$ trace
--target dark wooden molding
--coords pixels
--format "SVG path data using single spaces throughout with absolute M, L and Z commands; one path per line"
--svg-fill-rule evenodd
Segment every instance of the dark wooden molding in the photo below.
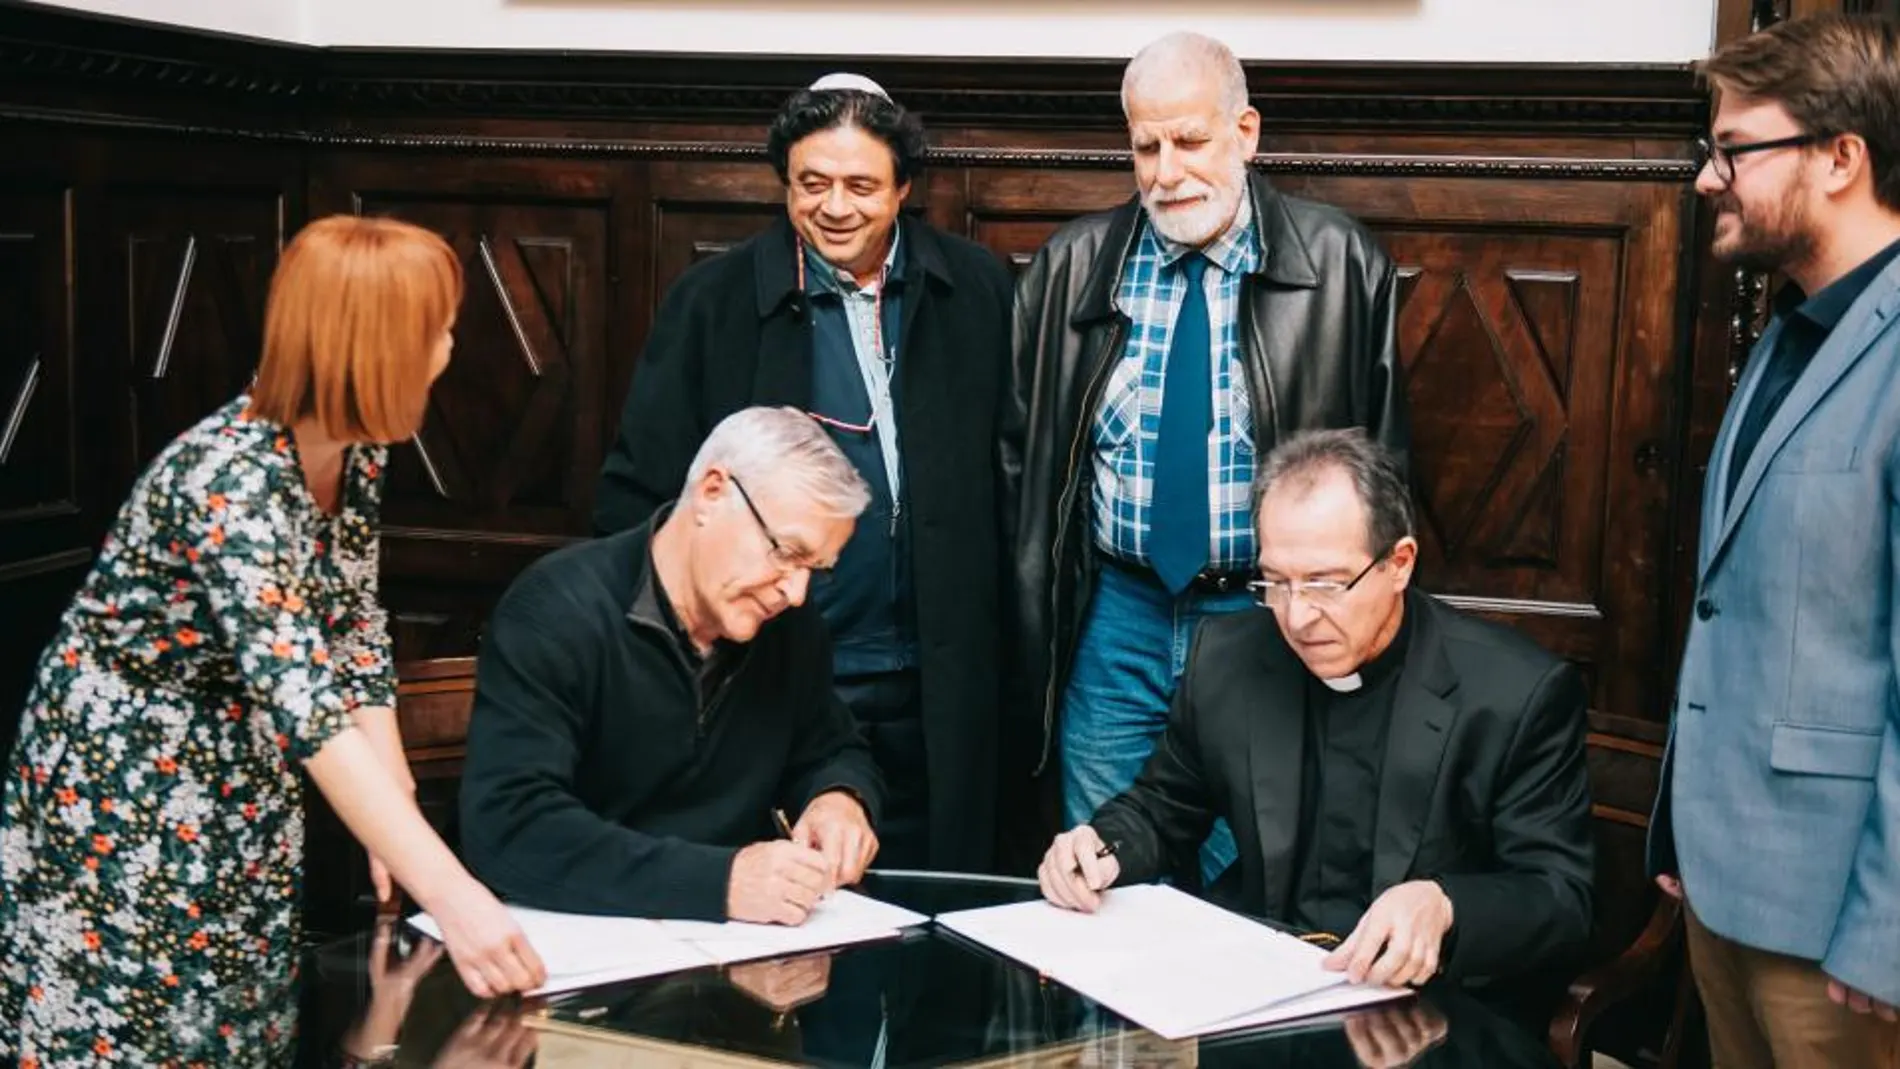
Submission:
M 406 56 L 393 77 L 390 53 L 327 53 L 321 61 L 326 72 L 313 96 L 354 116 L 433 113 L 659 120 L 716 117 L 755 121 L 773 114 L 787 94 L 824 71 L 844 64 L 872 75 L 931 124 L 1119 127 L 1121 61 L 1010 61 L 1007 88 L 997 87 L 996 60 L 902 60 L 849 57 L 798 59 L 721 57 L 716 60 L 666 55 L 562 56 L 558 70 L 543 71 L 547 57 L 497 53 L 436 53 Z M 1694 132 L 1705 122 L 1706 104 L 1685 67 L 1634 67 L 1613 69 L 1491 65 L 1332 64 L 1323 65 L 1249 64 L 1250 92 L 1268 130 L 1323 128 L 1567 131 L 1628 134 Z M 724 76 L 718 85 L 703 81 L 710 61 Z
M 766 162 L 764 147 L 755 142 L 564 137 L 505 137 L 464 134 L 409 134 L 214 126 L 104 113 L 0 105 L 0 121 L 329 149 L 361 149 L 451 154 L 461 156 L 551 157 L 698 162 Z M 1425 177 L 1682 182 L 1694 178 L 1694 163 L 1678 159 L 1397 154 L 1264 152 L 1254 156 L 1254 166 L 1270 174 L 1337 176 Z M 930 151 L 928 161 L 935 166 L 1059 169 L 1125 169 L 1130 163 L 1128 151 L 1037 147 L 940 147 Z
M 320 51 L 303 46 L 76 12 L 12 0 L 0 0 L 0 85 L 30 82 L 41 85 L 123 87 L 162 92 L 220 96 L 227 99 L 262 98 L 280 103 L 306 94 Z

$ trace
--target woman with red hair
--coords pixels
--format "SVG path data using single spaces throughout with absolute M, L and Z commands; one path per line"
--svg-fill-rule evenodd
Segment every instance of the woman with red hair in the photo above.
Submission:
M 437 235 L 402 222 L 339 216 L 308 225 L 284 251 L 270 288 L 261 358 L 253 388 L 175 439 L 141 475 L 42 659 L 28 697 L 0 811 L 0 1049 L 24 1067 L 93 1063 L 274 1064 L 293 1039 L 303 829 L 302 770 L 370 852 L 380 891 L 392 876 L 443 925 L 449 953 L 468 988 L 481 997 L 539 986 L 545 971 L 506 911 L 457 861 L 415 807 L 394 718 L 394 677 L 385 614 L 377 603 L 377 526 L 387 446 L 420 428 L 430 386 L 446 367 L 463 283 L 459 260 Z

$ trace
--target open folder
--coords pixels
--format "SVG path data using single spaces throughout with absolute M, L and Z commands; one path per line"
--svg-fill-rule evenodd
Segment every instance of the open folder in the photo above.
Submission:
M 1169 1040 L 1222 1032 L 1331 1012 L 1408 995 L 1408 990 L 1348 984 L 1343 974 L 1322 969 L 1325 952 L 1298 939 L 1165 886 L 1147 885 L 1110 890 L 1096 914 L 1072 912 L 1041 901 L 942 914 L 936 918 L 938 925 L 1030 967 Z
M 528 994 L 539 995 L 702 967 L 776 957 L 895 937 L 905 928 L 928 922 L 926 916 L 843 889 L 829 895 L 813 910 L 804 924 L 796 927 L 738 922 L 714 923 L 566 914 L 512 906 L 507 908 L 548 970 L 548 983 Z M 426 914 L 416 914 L 408 922 L 432 938 L 441 939 L 440 927 Z

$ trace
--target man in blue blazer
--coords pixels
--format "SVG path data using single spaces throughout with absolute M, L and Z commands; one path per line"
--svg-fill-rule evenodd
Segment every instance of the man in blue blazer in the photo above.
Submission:
M 1900 202 L 1900 30 L 1885 20 L 1825 16 L 1789 22 L 1722 48 L 1701 67 L 1716 97 L 1716 115 L 1696 187 L 1716 211 L 1715 254 L 1787 276 L 1771 322 L 1753 353 L 1715 443 L 1704 490 L 1697 592 L 1682 664 L 1664 780 L 1651 837 L 1651 863 L 1664 889 L 1686 898 L 1691 961 L 1707 1011 L 1716 1066 L 1900 1066 L 1900 712 L 1900 614 Z

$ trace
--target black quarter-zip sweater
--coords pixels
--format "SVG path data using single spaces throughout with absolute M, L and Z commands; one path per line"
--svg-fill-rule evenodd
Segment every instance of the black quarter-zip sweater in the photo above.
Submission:
M 793 819 L 816 794 L 843 788 L 860 798 L 875 823 L 882 784 L 854 721 L 832 692 L 829 642 L 822 618 L 810 607 L 789 608 L 744 645 L 721 644 L 703 664 L 678 632 L 650 558 L 650 536 L 667 514 L 664 509 L 644 526 L 553 552 L 523 571 L 496 607 L 482 645 L 460 799 L 462 850 L 472 871 L 508 901 L 537 908 L 596 914 L 724 920 L 731 861 L 739 846 L 774 837 L 771 810 L 782 806 Z

